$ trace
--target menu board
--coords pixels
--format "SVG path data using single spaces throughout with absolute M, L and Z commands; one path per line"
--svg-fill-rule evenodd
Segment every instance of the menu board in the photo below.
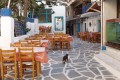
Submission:
M 26 34 L 25 30 L 26 24 L 26 22 L 22 21 L 15 21 L 14 34 L 15 37 L 19 36 L 24 35 Z

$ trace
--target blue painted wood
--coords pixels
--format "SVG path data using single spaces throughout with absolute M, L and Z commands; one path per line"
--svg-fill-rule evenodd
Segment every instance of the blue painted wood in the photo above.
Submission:
M 86 12 L 88 8 L 93 4 L 91 3 L 90 3 L 86 4 L 86 5 L 82 7 L 82 14 Z
M 25 20 L 29 22 L 34 23 L 34 19 L 32 18 L 26 18 Z
M 38 22 L 41 23 L 52 23 L 48 21 L 48 16 L 51 14 L 50 11 L 47 11 L 51 9 L 49 9 L 45 9 L 45 12 L 43 12 L 39 13 L 45 15 L 45 22 Z
M 102 46 L 102 50 L 106 50 L 106 47 L 104 46 Z
M 2 8 L 1 11 L 1 16 L 11 16 L 12 14 L 12 13 L 11 9 L 6 8 Z
M 48 10 L 46 10 L 46 23 L 48 23 Z
M 77 23 L 77 32 L 80 32 L 80 23 Z

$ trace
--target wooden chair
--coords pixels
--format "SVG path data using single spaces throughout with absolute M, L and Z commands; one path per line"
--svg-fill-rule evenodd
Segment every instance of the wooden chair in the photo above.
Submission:
M 16 49 L 12 50 L 0 50 L 1 56 L 0 55 L 1 59 L 1 68 L 2 80 L 5 80 L 5 77 L 10 77 L 15 79 L 16 80 L 17 80 L 17 68 L 16 55 Z M 14 72 L 14 76 L 8 75 L 7 72 L 10 71 L 11 71 L 11 68 Z
M 15 42 L 17 43 L 11 43 L 10 46 L 13 47 L 21 47 L 21 43 L 19 42 Z
M 21 47 L 28 47 L 29 46 L 28 42 L 30 41 L 28 40 L 21 40 L 19 41 L 21 45 Z
M 32 40 L 31 44 L 32 46 L 30 47 L 41 47 L 41 45 L 40 40 Z
M 68 37 L 68 34 L 62 34 L 62 37 Z
M 70 42 L 68 38 L 69 37 L 62 37 L 61 42 L 62 40 L 62 48 L 63 50 L 65 46 L 67 49 L 70 49 Z
M 50 44 L 49 49 L 53 49 L 53 40 L 52 36 L 48 36 L 47 35 L 46 40 L 49 40 Z
M 53 49 L 57 49 L 58 47 L 61 48 L 61 38 L 59 37 L 54 37 L 53 40 Z
M 28 68 L 30 69 L 31 67 L 32 71 L 32 80 L 34 80 L 34 76 L 35 64 L 34 56 L 34 52 L 32 47 L 21 47 L 19 48 L 19 52 L 20 66 L 20 74 L 21 80 L 22 80 L 23 74 L 24 74 L 24 70 Z

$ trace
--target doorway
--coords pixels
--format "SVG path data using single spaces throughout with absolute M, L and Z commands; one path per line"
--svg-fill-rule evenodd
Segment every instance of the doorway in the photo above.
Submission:
M 84 25 L 85 29 L 84 27 L 85 31 L 86 32 L 87 32 L 86 23 Z

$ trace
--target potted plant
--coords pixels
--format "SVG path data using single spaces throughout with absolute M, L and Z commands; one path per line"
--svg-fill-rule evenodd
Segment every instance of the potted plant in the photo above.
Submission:
M 28 33 L 31 29 L 26 27 L 24 29 L 25 33 Z

